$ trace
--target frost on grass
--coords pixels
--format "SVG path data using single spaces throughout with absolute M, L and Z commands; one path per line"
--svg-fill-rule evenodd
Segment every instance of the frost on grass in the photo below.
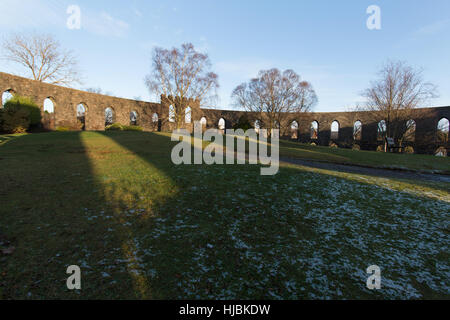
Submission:
M 442 199 L 434 199 L 407 191 L 399 191 L 385 179 L 371 183 L 312 172 L 284 169 L 276 177 L 261 177 L 256 171 L 222 167 L 193 168 L 187 173 L 177 168 L 179 184 L 187 183 L 183 193 L 160 208 L 159 216 L 136 225 L 140 232 L 135 233 L 133 266 L 145 273 L 153 292 L 159 292 L 161 298 L 270 299 L 340 299 L 363 298 L 408 299 L 438 297 L 450 297 L 449 239 L 450 203 Z M 382 269 L 382 289 L 377 292 L 366 289 L 367 267 L 376 264 Z

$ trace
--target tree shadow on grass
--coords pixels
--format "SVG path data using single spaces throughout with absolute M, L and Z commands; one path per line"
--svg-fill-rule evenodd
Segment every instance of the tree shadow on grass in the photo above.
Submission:
M 147 208 L 133 224 L 133 235 L 144 274 L 151 285 L 153 298 L 275 299 L 322 298 L 395 298 L 444 297 L 448 289 L 442 286 L 443 275 L 439 271 L 439 265 L 446 262 L 444 246 L 448 245 L 442 224 L 448 216 L 450 205 L 446 202 L 392 190 L 390 186 L 377 185 L 343 176 L 334 176 L 324 171 L 311 172 L 295 166 L 284 167 L 275 177 L 260 176 L 259 166 L 239 165 L 209 166 L 173 165 L 169 156 L 174 144 L 167 135 L 148 133 L 102 133 L 106 137 L 128 150 L 151 168 L 147 173 L 145 168 L 136 173 L 133 186 L 128 186 L 129 200 Z M 389 279 L 384 292 L 369 291 L 365 286 L 368 277 L 364 269 L 376 262 L 380 263 Z M 115 192 L 122 195 L 127 187 L 123 181 L 115 185 Z M 152 183 L 147 182 L 146 174 L 152 175 L 154 168 L 160 177 Z M 153 196 L 159 189 L 168 189 L 162 196 Z M 428 248 L 428 252 L 418 249 L 424 246 Z
M 98 147 L 86 148 L 82 135 L 86 135 L 86 139 L 92 138 L 96 133 L 73 133 L 55 133 L 21 136 L 0 147 L 0 181 L 0 230 L 10 239 L 15 249 L 13 254 L 0 256 L 0 291 L 2 299 L 73 299 L 118 298 L 131 299 L 143 297 L 136 283 L 136 278 L 132 271 L 133 257 L 125 255 L 132 249 L 129 242 L 131 236 L 115 217 L 117 208 L 109 206 L 104 196 L 101 184 L 92 167 L 92 157 L 105 157 L 109 148 Z M 69 291 L 66 286 L 66 268 L 71 265 L 78 265 L 81 269 L 82 291 Z
M 121 132 L 103 133 L 88 132 L 84 133 L 57 133 L 23 136 L 0 147 L 0 203 L 0 230 L 13 240 L 16 250 L 12 255 L 0 257 L 0 298 L 129 299 L 162 299 L 213 298 L 217 299 L 386 298 L 445 297 L 449 289 L 442 285 L 446 280 L 442 268 L 448 265 L 448 203 L 392 190 L 388 186 L 376 185 L 333 175 L 324 171 L 310 171 L 294 166 L 283 167 L 278 175 L 273 177 L 260 177 L 260 167 L 245 165 L 205 166 L 173 165 L 170 158 L 173 142 L 164 134 Z M 378 292 L 367 291 L 365 269 L 374 262 L 382 267 L 386 290 Z M 80 265 L 82 272 L 82 291 L 74 292 L 66 289 L 66 268 L 70 265 Z

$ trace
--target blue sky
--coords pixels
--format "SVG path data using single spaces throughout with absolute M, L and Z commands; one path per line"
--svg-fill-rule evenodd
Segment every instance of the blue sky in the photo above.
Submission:
M 65 48 L 73 50 L 78 57 L 84 78 L 81 88 L 98 87 L 117 96 L 128 98 L 140 97 L 145 100 L 157 101 L 149 93 L 143 79 L 151 67 L 151 51 L 154 46 L 171 47 L 190 41 L 200 50 L 208 53 L 213 64 L 213 70 L 219 74 L 220 87 L 218 108 L 230 109 L 230 94 L 234 87 L 256 75 L 259 70 L 275 67 L 282 69 L 291 68 L 313 84 L 319 99 L 316 111 L 346 111 L 362 100 L 359 95 L 376 76 L 376 72 L 387 59 L 401 59 L 414 66 L 423 68 L 425 79 L 438 85 L 440 97 L 432 102 L 433 106 L 450 106 L 450 0 L 418 1 L 395 0 L 383 1 L 347 0 L 343 1 L 327 0 L 306 1 L 206 0 L 177 1 L 121 0 L 0 0 L 0 34 L 5 37 L 11 32 L 40 32 L 53 34 Z M 371 5 L 377 5 L 381 8 L 382 30 L 368 30 L 366 8 Z M 78 5 L 81 9 L 81 30 L 69 30 L 66 26 L 68 5 Z M 1 60 L 0 71 L 20 74 L 22 70 Z

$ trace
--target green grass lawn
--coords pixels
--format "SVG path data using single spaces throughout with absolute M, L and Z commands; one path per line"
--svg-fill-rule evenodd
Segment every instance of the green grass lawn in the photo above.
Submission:
M 372 177 L 285 164 L 277 176 L 260 176 L 260 166 L 242 165 L 186 165 L 174 166 L 169 158 L 173 144 L 167 134 L 127 132 L 69 132 L 0 137 L 0 242 L 7 240 L 0 249 L 15 247 L 13 253 L 0 255 L 0 299 L 7 299 L 212 299 L 273 299 L 358 298 L 379 299 L 450 298 L 449 233 L 450 201 L 449 184 Z M 366 288 L 366 268 L 374 263 L 382 268 L 382 290 L 372 292 Z M 66 287 L 66 267 L 77 264 L 82 270 L 82 290 L 70 292 Z M 371 158 L 354 152 L 317 147 L 316 152 L 349 158 Z M 427 164 L 439 162 L 433 169 L 449 167 L 447 163 L 428 156 Z M 309 152 L 309 147 L 293 145 L 295 153 Z M 395 156 L 371 153 L 382 159 Z
M 443 157 L 437 157 L 426 155 L 406 154 L 386 153 L 370 151 L 356 151 L 349 149 L 324 147 L 298 143 L 293 141 L 282 140 L 280 143 L 280 156 L 293 158 L 324 161 L 342 164 L 349 164 L 383 168 L 394 168 L 407 169 L 423 171 L 435 171 L 450 174 L 450 159 Z

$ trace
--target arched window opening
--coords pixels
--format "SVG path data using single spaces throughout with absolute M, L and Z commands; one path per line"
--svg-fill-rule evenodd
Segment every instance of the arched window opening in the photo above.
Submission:
M 225 130 L 226 124 L 225 119 L 221 118 L 218 123 L 218 126 L 219 130 Z
M 137 126 L 138 122 L 138 115 L 136 111 L 131 111 L 130 114 L 130 125 Z
M 162 127 L 161 120 L 160 122 L 159 115 L 157 113 L 153 113 L 152 118 L 152 122 L 154 126 L 155 129 L 159 132 L 161 131 Z
M 339 138 L 339 132 L 340 126 L 338 121 L 333 121 L 331 127 L 331 139 L 336 140 Z
M 130 125 L 132 125 L 136 126 L 138 122 L 138 113 L 135 111 L 131 111 L 130 114 Z
M 175 110 L 174 106 L 170 105 L 169 108 L 169 122 L 174 123 L 175 121 Z
M 77 121 L 80 123 L 82 131 L 83 130 L 85 130 L 85 122 L 86 112 L 86 108 L 84 104 L 78 104 L 77 107 Z
M 5 105 L 7 101 L 11 100 L 13 97 L 13 92 L 12 90 L 8 90 L 4 92 L 3 91 L 2 98 L 2 102 L 1 106 L 4 107 L 4 105 Z
M 190 124 L 192 120 L 192 109 L 189 107 L 187 107 L 185 111 L 185 122 L 186 124 Z
M 54 104 L 51 98 L 49 97 L 43 100 L 43 114 L 41 120 L 42 127 L 48 130 L 53 130 L 55 127 L 55 113 Z
M 206 127 L 207 125 L 207 121 L 206 117 L 202 117 L 200 121 L 200 122 L 202 126 L 202 127 Z
M 291 124 L 291 138 L 294 139 L 298 139 L 298 133 L 299 125 L 297 121 L 293 121 Z
M 378 123 L 377 128 L 377 138 L 379 141 L 383 141 L 386 137 L 387 128 L 385 120 L 382 120 Z
M 362 139 L 362 125 L 361 121 L 357 121 L 354 123 L 353 134 L 353 139 L 357 141 L 363 140 Z
M 254 125 L 255 131 L 258 135 L 259 134 L 261 127 L 261 121 L 259 120 L 255 120 Z
M 406 128 L 404 136 L 404 140 L 406 141 L 413 142 L 415 141 L 416 125 L 416 123 L 415 121 L 411 119 L 406 122 Z
M 447 143 L 449 140 L 449 120 L 446 118 L 442 118 L 438 123 L 437 130 L 437 134 L 438 142 L 441 143 Z
M 107 107 L 109 108 L 105 109 L 105 126 L 107 126 L 112 125 L 115 121 L 115 116 L 114 111 L 111 107 Z
M 319 123 L 317 121 L 313 121 L 311 124 L 311 138 L 312 140 L 316 140 L 318 139 Z
M 55 113 L 54 112 L 54 104 L 52 100 L 50 98 L 46 98 L 44 101 L 43 107 L 44 113 L 51 114 Z

